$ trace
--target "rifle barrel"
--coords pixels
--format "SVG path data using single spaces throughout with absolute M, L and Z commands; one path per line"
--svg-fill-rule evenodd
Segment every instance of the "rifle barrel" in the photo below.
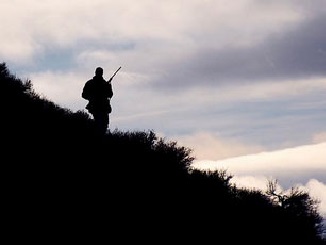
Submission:
M 117 73 L 121 68 L 121 65 L 114 73 L 112 77 L 111 76 L 110 81 L 112 80 Z

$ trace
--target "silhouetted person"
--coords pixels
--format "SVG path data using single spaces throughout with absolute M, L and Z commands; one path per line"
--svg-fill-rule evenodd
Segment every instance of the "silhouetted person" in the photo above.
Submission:
M 90 114 L 92 114 L 95 122 L 96 128 L 97 133 L 103 135 L 106 133 L 109 123 L 109 115 L 112 110 L 111 106 L 110 101 L 113 95 L 112 85 L 111 83 L 113 76 L 107 82 L 103 77 L 103 68 L 97 67 L 95 71 L 95 76 L 91 79 L 86 82 L 83 89 L 82 93 L 82 97 L 88 101 L 86 108 Z

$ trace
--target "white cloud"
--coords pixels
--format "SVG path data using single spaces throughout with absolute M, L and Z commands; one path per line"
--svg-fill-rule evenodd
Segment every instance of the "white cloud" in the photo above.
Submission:
M 313 135 L 313 142 L 316 143 L 326 142 L 326 132 L 320 132 Z
M 96 47 L 99 43 L 103 44 L 113 42 L 117 43 L 127 40 L 133 40 L 144 50 L 150 51 L 151 56 L 155 56 L 155 52 L 159 52 L 162 59 L 169 59 L 171 52 L 183 50 L 197 50 L 203 47 L 214 47 L 218 46 L 223 47 L 232 43 L 239 45 L 239 41 L 250 44 L 263 37 L 272 31 L 279 31 L 287 26 L 286 24 L 299 22 L 303 16 L 297 9 L 296 5 L 280 3 L 274 4 L 260 4 L 256 6 L 256 2 L 249 0 L 241 0 L 234 3 L 225 0 L 213 1 L 191 0 L 184 5 L 184 1 L 171 1 L 157 2 L 149 0 L 141 0 L 136 2 L 131 0 L 115 1 L 96 0 L 90 1 L 81 0 L 57 1 L 18 0 L 14 1 L 6 1 L 1 2 L 0 18 L 2 37 L 2 47 L 0 53 L 5 59 L 19 62 L 23 58 L 27 64 L 48 49 L 60 48 L 73 48 L 88 40 L 92 46 Z
M 289 175 L 290 178 L 294 170 L 305 172 L 310 169 L 320 173 L 322 170 L 326 175 L 326 142 L 317 144 L 301 146 L 270 152 L 263 152 L 239 157 L 216 161 L 198 161 L 195 165 L 201 168 L 224 168 L 226 167 L 237 174 L 248 174 L 253 172 L 265 175 L 270 175 L 271 173 L 280 172 L 284 175 Z M 283 171 L 290 171 L 286 173 Z
M 322 216 L 326 219 L 326 182 L 322 182 L 315 179 L 311 179 L 304 183 L 297 183 L 288 189 L 285 188 L 278 183 L 277 184 L 277 192 L 285 194 L 290 191 L 292 187 L 296 187 L 300 190 L 307 191 L 311 197 L 318 202 L 318 210 L 321 216 Z M 267 191 L 267 187 L 268 181 L 273 179 L 263 176 L 249 176 L 243 175 L 245 176 L 239 175 L 241 176 L 235 176 L 231 179 L 231 183 L 235 183 L 237 187 L 243 188 L 261 190 L 264 192 Z
M 269 178 L 266 176 L 262 176 L 256 175 L 258 176 L 240 175 L 232 176 L 231 183 L 237 184 L 236 185 L 241 188 L 252 189 L 261 190 L 265 192 L 266 191 L 267 191 L 268 182 L 274 180 L 273 178 Z M 277 182 L 276 191 L 279 192 L 284 192 L 284 188 L 278 183 Z
M 32 81 L 33 87 L 36 93 L 44 97 L 65 108 L 75 111 L 84 109 L 87 102 L 81 98 L 82 89 L 86 81 L 93 76 L 94 72 L 95 71 L 91 71 L 91 73 L 84 76 L 82 74 L 78 73 L 72 71 L 67 73 L 59 72 L 46 71 L 28 75 L 28 78 Z
M 227 140 L 220 137 L 216 136 L 210 132 L 197 132 L 191 135 L 178 136 L 178 143 L 189 148 L 193 149 L 192 155 L 198 160 L 202 160 L 213 159 L 217 160 L 239 156 L 248 154 L 253 153 L 262 152 L 263 148 L 259 146 L 255 146 L 237 142 L 234 140 Z
M 310 195 L 318 201 L 319 201 L 319 210 L 321 214 L 325 217 L 326 217 L 326 183 L 321 182 L 315 179 L 311 179 L 304 187 L 310 194 Z
M 240 187 L 253 188 L 259 189 L 264 191 L 267 190 L 267 182 L 270 180 L 277 180 L 279 185 L 279 190 L 283 192 L 288 190 L 292 187 L 298 187 L 308 191 L 312 197 L 320 201 L 319 206 L 321 215 L 326 218 L 326 142 L 322 142 L 317 144 L 301 146 L 292 148 L 269 152 L 263 152 L 255 154 L 251 154 L 239 157 L 216 161 L 195 161 L 193 166 L 200 169 L 224 169 L 233 176 L 232 181 Z

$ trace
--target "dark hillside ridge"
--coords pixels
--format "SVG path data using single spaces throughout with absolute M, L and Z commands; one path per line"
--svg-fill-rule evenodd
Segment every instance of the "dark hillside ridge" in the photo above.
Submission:
M 0 66 L 0 82 L 2 113 L 1 127 L 3 180 L 4 186 L 3 198 L 5 205 L 5 233 L 14 241 L 47 242 L 83 242 L 95 244 L 100 241 L 124 243 L 150 242 L 150 244 L 178 242 L 182 243 L 195 242 L 199 244 L 230 244 L 237 243 L 264 244 L 268 242 L 278 244 L 326 244 L 320 237 L 321 229 L 321 218 L 316 210 L 315 203 L 307 194 L 294 191 L 293 195 L 282 200 L 262 192 L 239 188 L 229 183 L 232 176 L 223 171 L 205 172 L 190 168 L 194 159 L 189 149 L 157 137 L 153 131 L 123 132 L 116 130 L 103 137 L 95 136 L 93 128 L 93 120 L 83 111 L 73 112 L 39 96 L 33 89 L 31 81 L 24 81 L 12 75 L 4 62 Z

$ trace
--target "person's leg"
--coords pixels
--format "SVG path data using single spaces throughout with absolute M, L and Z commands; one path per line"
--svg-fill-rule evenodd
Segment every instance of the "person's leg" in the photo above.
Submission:
M 98 134 L 103 135 L 106 133 L 108 124 L 107 114 L 105 113 L 95 113 L 94 115 L 94 119 L 95 123 L 96 131 Z

